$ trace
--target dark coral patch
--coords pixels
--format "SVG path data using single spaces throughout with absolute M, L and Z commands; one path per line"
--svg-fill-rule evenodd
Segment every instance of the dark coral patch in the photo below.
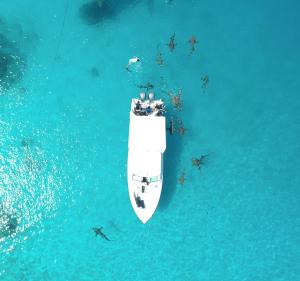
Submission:
M 0 238 L 2 238 L 10 236 L 15 233 L 16 233 L 18 225 L 18 221 L 16 217 L 13 215 L 9 213 L 4 211 L 5 210 L 0 210 Z
M 23 75 L 25 67 L 25 61 L 21 56 L 18 50 L 5 36 L 5 35 L 0 33 L 0 94 L 6 90 L 13 84 L 21 79 Z
M 89 2 L 82 5 L 79 10 L 80 17 L 88 24 L 92 25 L 97 24 L 106 19 L 113 17 L 115 13 L 113 9 L 108 3 L 107 1 L 102 1 L 102 5 L 99 5 L 99 1 L 94 0 Z

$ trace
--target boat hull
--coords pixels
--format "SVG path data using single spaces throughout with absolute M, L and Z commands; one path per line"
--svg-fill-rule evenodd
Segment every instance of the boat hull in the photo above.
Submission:
M 166 146 L 166 128 L 164 112 L 164 105 L 162 100 L 149 100 L 133 99 L 131 104 L 130 119 L 128 147 L 128 161 L 127 165 L 128 189 L 131 204 L 138 218 L 145 224 L 153 215 L 159 203 L 163 182 L 163 157 Z

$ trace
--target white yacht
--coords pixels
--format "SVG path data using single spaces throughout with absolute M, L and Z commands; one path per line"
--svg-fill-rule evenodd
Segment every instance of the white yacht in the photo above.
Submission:
M 145 93 L 141 93 L 139 99 L 132 99 L 131 105 L 130 116 L 129 138 L 128 145 L 128 162 L 127 166 L 128 186 L 129 195 L 133 209 L 140 220 L 145 224 L 151 217 L 155 211 L 159 202 L 163 183 L 163 155 L 166 148 L 166 127 L 164 103 L 161 99 L 155 100 L 153 93 L 149 93 L 148 98 Z

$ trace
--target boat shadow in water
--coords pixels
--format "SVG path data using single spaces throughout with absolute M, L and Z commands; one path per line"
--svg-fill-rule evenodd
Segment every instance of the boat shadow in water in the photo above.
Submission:
M 108 19 L 113 19 L 119 14 L 120 14 L 123 9 L 137 2 L 136 0 L 124 0 L 120 1 L 104 0 L 91 0 L 81 5 L 79 9 L 79 15 L 82 20 L 86 23 L 90 25 L 94 25 L 100 23 L 105 20 Z
M 176 189 L 177 185 L 177 180 L 178 178 L 176 172 L 178 170 L 176 166 L 180 164 L 180 157 L 182 150 L 182 138 L 177 134 L 171 135 L 167 131 L 167 147 L 166 151 L 164 155 L 164 175 L 162 192 L 160 200 L 158 207 L 162 209 L 167 208 L 171 201 Z

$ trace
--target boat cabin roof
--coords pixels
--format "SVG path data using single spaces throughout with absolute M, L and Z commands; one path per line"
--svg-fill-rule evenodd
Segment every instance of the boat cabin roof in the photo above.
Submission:
M 158 176 L 160 180 L 161 171 L 162 159 L 162 154 L 158 152 L 140 152 L 134 151 L 136 152 L 130 152 L 132 161 L 131 162 L 131 170 L 134 171 L 134 180 L 141 182 L 143 181 L 143 177 L 146 177 L 147 181 L 152 182 L 156 181 L 153 179 Z
M 162 153 L 166 150 L 166 125 L 164 116 L 158 116 L 154 115 L 142 116 L 136 115 L 132 110 L 130 114 L 129 143 L 128 144 L 130 150 L 137 151 L 156 151 Z

